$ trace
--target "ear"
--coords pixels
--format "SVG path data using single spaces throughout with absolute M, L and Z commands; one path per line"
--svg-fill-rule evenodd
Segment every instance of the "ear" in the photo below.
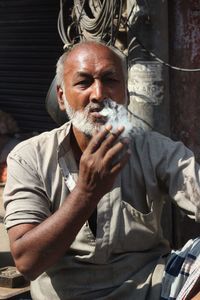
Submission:
M 62 88 L 61 86 L 57 86 L 56 90 L 57 92 L 57 99 L 59 106 L 60 110 L 63 111 L 65 110 L 65 105 L 63 97 L 64 97 L 64 93 Z

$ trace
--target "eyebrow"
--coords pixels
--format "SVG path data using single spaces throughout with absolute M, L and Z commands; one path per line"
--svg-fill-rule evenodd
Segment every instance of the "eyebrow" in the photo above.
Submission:
M 75 77 L 77 78 L 78 77 L 93 77 L 93 75 L 89 73 L 83 71 L 79 71 L 77 72 Z M 108 76 L 112 75 L 116 75 L 116 71 L 112 70 L 105 70 L 107 71 L 102 71 L 104 72 L 100 73 L 100 77 Z
M 75 76 L 76 77 L 89 77 L 93 76 L 89 73 L 81 71 L 80 71 L 76 73 Z

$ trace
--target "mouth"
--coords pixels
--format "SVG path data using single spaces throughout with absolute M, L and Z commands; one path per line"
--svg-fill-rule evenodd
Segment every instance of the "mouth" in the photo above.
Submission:
M 99 108 L 95 107 L 97 108 L 92 108 L 89 110 L 89 114 L 91 117 L 93 121 L 94 122 L 102 124 L 105 124 L 107 121 L 107 117 L 103 116 L 101 113 L 101 112 L 103 108 L 104 107 L 97 107 Z
M 108 104 L 106 100 L 104 102 L 98 103 L 92 103 L 88 108 L 88 112 L 90 116 L 93 121 L 94 122 L 99 123 L 105 125 L 108 121 L 110 113 L 111 108 L 108 107 Z
M 101 106 L 97 105 L 99 106 L 94 106 L 89 109 L 89 111 L 90 113 L 97 112 L 97 113 L 101 111 L 104 107 L 105 106 Z

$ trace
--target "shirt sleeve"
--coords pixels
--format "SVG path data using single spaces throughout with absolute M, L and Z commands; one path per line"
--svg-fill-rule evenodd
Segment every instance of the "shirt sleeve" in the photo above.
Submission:
M 191 218 L 195 218 L 197 222 L 200 222 L 200 166 L 195 160 L 194 154 L 181 142 L 175 142 L 168 138 L 158 134 L 152 134 L 149 142 L 151 145 L 149 151 L 152 163 L 154 167 L 157 179 L 160 185 L 166 189 L 166 191 L 176 204 Z
M 7 160 L 8 168 L 8 172 L 6 185 L 4 191 L 4 204 L 6 212 L 5 217 L 5 225 L 7 229 L 13 226 L 24 223 L 40 223 L 50 215 L 50 202 L 45 192 L 44 185 L 37 171 L 37 160 L 33 150 L 31 147 L 25 147 L 25 150 L 20 148 L 21 151 L 16 151 L 10 153 Z M 22 150 L 25 154 L 23 157 L 19 154 Z M 25 159 L 30 156 L 30 159 Z

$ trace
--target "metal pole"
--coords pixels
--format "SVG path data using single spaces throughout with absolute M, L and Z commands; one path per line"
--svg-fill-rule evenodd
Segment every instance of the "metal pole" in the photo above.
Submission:
M 200 163 L 200 121 L 199 117 L 200 111 L 200 103 L 199 99 L 200 91 L 200 72 L 179 71 L 170 69 L 170 73 L 171 117 L 171 128 L 172 136 L 178 140 L 182 140 L 195 154 L 196 158 Z M 189 1 L 179 0 L 169 1 L 169 16 L 170 48 L 170 63 L 180 68 L 200 68 L 200 8 L 199 1 L 193 0 Z M 179 244 L 183 244 L 192 237 L 199 236 L 200 225 L 191 220 L 176 210 L 174 212 L 174 220 L 176 224 L 175 238 Z
M 169 104 L 168 81 L 168 69 L 163 66 L 163 64 L 154 59 L 150 52 L 154 53 L 159 57 L 166 61 L 168 60 L 168 16 L 167 1 L 145 1 L 127 0 L 127 16 L 132 11 L 130 19 L 130 26 L 128 32 L 128 40 L 129 48 L 128 59 L 130 68 L 129 69 L 129 85 L 130 103 L 129 108 L 131 112 L 143 119 L 147 129 L 154 129 L 165 134 L 169 135 L 170 122 L 169 121 Z
M 164 61 L 168 61 L 168 8 L 167 1 L 163 1 L 127 0 L 127 15 L 132 15 L 129 19 L 128 40 L 129 83 L 128 83 L 130 98 L 129 111 L 144 121 L 146 129 L 153 129 L 166 135 L 170 134 L 169 130 L 170 126 L 169 103 L 169 89 L 168 68 L 153 57 L 151 53 L 153 53 Z M 172 244 L 173 231 L 172 224 L 172 214 L 170 201 L 169 200 L 164 209 L 165 213 L 162 217 L 162 222 L 164 234 Z

